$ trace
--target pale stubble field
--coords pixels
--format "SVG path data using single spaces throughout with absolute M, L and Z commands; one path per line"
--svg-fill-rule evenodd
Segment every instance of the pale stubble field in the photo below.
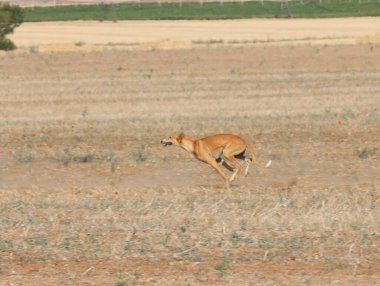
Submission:
M 0 65 L 0 254 L 0 285 L 283 285 L 378 285 L 380 277 L 380 224 L 379 160 L 380 46 L 369 45 L 308 45 L 277 47 L 224 47 L 163 51 L 118 51 L 59 53 L 42 53 L 32 50 L 27 53 L 1 56 Z M 255 146 L 259 163 L 246 178 L 238 177 L 230 190 L 224 190 L 222 181 L 210 167 L 196 161 L 180 149 L 160 146 L 160 140 L 168 134 L 182 132 L 194 138 L 222 132 L 239 134 Z M 272 166 L 266 170 L 262 165 L 272 159 Z

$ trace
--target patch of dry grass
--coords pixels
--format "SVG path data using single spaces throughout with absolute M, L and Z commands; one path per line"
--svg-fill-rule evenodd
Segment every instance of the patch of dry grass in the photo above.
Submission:
M 3 274 L 11 274 L 13 260 L 30 261 L 66 261 L 111 260 L 116 262 L 133 259 L 153 260 L 228 261 L 228 265 L 214 265 L 228 278 L 229 268 L 233 269 L 235 264 L 263 261 L 289 263 L 317 264 L 321 273 L 350 268 L 361 273 L 365 269 L 378 270 L 375 265 L 379 258 L 380 234 L 378 230 L 380 194 L 373 185 L 341 188 L 311 189 L 300 187 L 264 189 L 236 188 L 229 192 L 212 189 L 155 189 L 143 190 L 133 189 L 119 190 L 115 189 L 69 190 L 1 190 L 1 218 L 0 225 L 3 230 L 0 245 L 3 256 Z
M 379 85 L 378 47 L 368 52 L 367 46 L 321 47 L 250 48 L 183 51 L 124 52 L 83 54 L 34 54 L 6 56 L 1 58 L 8 71 L 0 74 L 0 169 L 2 177 L 0 183 L 0 283 L 24 284 L 44 281 L 47 286 L 55 283 L 100 285 L 181 284 L 243 284 L 249 282 L 261 284 L 317 285 L 334 281 L 363 285 L 374 284 L 379 278 L 379 166 L 378 155 L 379 114 L 377 109 Z M 239 178 L 230 192 L 219 187 L 220 179 L 210 168 L 191 159 L 179 149 L 162 147 L 159 143 L 163 137 L 182 131 L 193 137 L 222 132 L 238 133 L 254 144 L 261 165 L 270 159 L 274 162 L 269 170 L 256 166 L 246 179 Z M 363 56 L 354 57 L 359 50 Z

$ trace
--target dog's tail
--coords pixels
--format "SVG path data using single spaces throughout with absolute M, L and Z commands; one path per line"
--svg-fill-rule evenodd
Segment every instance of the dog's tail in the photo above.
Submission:
M 256 163 L 257 163 L 257 159 L 252 145 L 250 143 L 246 142 L 246 146 L 251 156 L 250 160 L 255 162 Z M 270 167 L 272 163 L 272 160 L 270 160 L 266 163 L 265 168 L 266 168 Z

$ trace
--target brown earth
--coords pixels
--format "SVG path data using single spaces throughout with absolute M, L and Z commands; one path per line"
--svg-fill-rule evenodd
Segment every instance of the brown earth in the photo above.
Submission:
M 181 50 L 48 52 L 32 51 L 2 55 L 0 59 L 0 280 L 0 285 L 353 285 L 379 285 L 380 277 L 380 192 L 379 138 L 380 46 L 375 44 L 331 45 L 309 45 L 253 47 L 249 45 L 209 47 Z M 192 138 L 223 132 L 240 134 L 255 146 L 259 163 L 246 178 L 238 177 L 229 192 L 222 187 L 222 181 L 210 167 L 194 160 L 180 149 L 160 146 L 159 141 L 170 133 L 184 132 Z M 270 159 L 273 165 L 267 169 L 262 166 Z

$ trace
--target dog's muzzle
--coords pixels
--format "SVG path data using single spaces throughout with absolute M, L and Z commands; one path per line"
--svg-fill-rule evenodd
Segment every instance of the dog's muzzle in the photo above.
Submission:
M 173 143 L 169 141 L 165 141 L 163 140 L 162 139 L 161 144 L 165 146 L 165 147 L 169 145 L 172 145 Z

